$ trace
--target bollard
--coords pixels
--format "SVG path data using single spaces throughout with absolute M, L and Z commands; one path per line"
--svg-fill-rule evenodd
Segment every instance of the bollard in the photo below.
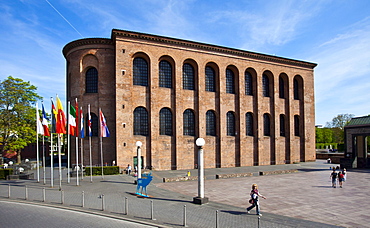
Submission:
M 25 189 L 25 200 L 28 200 L 28 188 L 26 184 Z
M 125 197 L 125 215 L 128 215 L 128 199 L 129 198 Z
M 83 208 L 85 203 L 84 196 L 84 191 L 82 191 L 82 206 Z
M 258 218 L 258 228 L 260 227 L 260 215 Z
M 61 190 L 61 204 L 64 204 L 64 192 L 65 191 Z
M 43 188 L 43 198 L 42 202 L 45 202 L 46 195 L 45 188 Z
M 218 216 L 219 218 L 219 210 L 216 210 L 216 228 L 218 228 L 218 225 L 219 221 L 217 220 L 219 220 Z
M 11 194 L 10 188 L 10 184 L 8 184 L 8 198 L 10 198 Z
M 102 203 L 102 209 L 100 210 L 104 211 L 105 209 L 104 195 L 104 194 L 101 195 Z
M 187 222 L 186 213 L 186 205 L 184 205 L 183 214 L 183 226 L 186 227 L 187 227 L 187 223 L 186 225 Z
M 151 220 L 156 220 L 154 217 L 154 211 L 153 200 L 149 201 L 151 202 Z

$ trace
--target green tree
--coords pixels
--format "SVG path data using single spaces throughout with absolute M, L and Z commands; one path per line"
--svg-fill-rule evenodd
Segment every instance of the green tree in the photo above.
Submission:
M 37 100 L 42 98 L 36 93 L 37 88 L 29 82 L 26 82 L 21 79 L 10 76 L 8 78 L 0 82 L 0 152 L 4 154 L 4 151 L 16 151 L 19 155 L 21 150 L 30 143 L 36 141 L 36 121 L 35 114 L 36 110 L 34 106 L 33 106 Z
M 326 126 L 329 128 L 341 128 L 339 129 L 344 130 L 344 126 L 354 117 L 354 114 L 340 114 L 333 118 L 331 122 L 327 122 Z

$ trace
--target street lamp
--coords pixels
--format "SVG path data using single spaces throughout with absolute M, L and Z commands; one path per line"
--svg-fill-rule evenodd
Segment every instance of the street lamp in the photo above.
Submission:
M 142 143 L 141 141 L 137 141 L 136 143 L 137 149 L 137 170 L 138 168 L 137 173 L 138 171 L 137 176 L 137 181 L 140 177 L 141 179 L 141 149 Z
M 204 197 L 204 173 L 203 146 L 205 145 L 205 141 L 203 138 L 199 138 L 196 140 L 196 144 L 198 147 L 198 196 L 193 198 L 193 203 L 197 204 L 201 204 L 208 203 L 208 198 L 206 197 Z

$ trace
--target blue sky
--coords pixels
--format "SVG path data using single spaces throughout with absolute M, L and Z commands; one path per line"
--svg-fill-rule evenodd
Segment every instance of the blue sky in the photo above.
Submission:
M 367 96 L 370 90 L 370 0 L 318 0 L 312 1 L 306 0 L 230 0 L 226 1 L 214 0 L 92 0 L 2 0 L 0 4 L 0 81 L 11 75 L 25 80 L 38 87 L 37 91 L 45 100 L 45 109 L 50 106 L 50 97 L 55 97 L 57 93 L 61 99 L 65 101 L 65 60 L 62 54 L 62 48 L 68 43 L 77 39 L 95 37 L 110 38 L 111 30 L 115 28 L 191 40 L 201 42 L 318 63 L 315 69 L 315 94 L 316 124 L 325 124 L 339 114 L 352 114 L 359 116 L 370 114 L 370 100 Z

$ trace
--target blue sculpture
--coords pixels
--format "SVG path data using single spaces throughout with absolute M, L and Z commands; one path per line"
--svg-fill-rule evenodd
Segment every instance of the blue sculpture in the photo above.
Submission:
M 138 178 L 138 180 L 136 192 L 137 195 L 145 197 L 150 197 L 147 194 L 146 187 L 149 185 L 153 178 L 152 175 L 151 171 L 150 173 L 144 174 L 142 174 L 142 178 Z M 143 194 L 143 190 L 144 192 L 146 194 Z M 141 192 L 139 192 L 140 190 L 141 187 Z

